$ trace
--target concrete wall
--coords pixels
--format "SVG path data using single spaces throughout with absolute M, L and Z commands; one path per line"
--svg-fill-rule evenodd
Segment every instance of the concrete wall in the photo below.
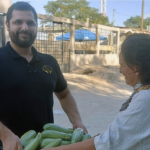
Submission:
M 87 55 L 89 54 L 84 55 L 80 54 L 75 54 L 71 56 L 70 72 L 76 68 L 78 66 L 88 64 L 103 65 L 101 66 L 105 65 L 109 65 L 114 66 L 119 65 L 119 59 L 117 55 L 118 54 L 100 54 L 99 56 L 97 55 L 89 55 L 91 54 Z
M 0 13 L 7 13 L 7 11 L 11 4 L 11 0 L 0 0 Z
M 0 13 L 6 14 L 8 9 L 11 5 L 12 1 L 11 3 L 11 0 L 0 0 Z M 3 22 L 5 36 L 5 43 L 10 40 L 9 37 L 9 35 L 7 31 L 5 23 L 6 19 L 6 17 L 4 17 L 4 24 Z

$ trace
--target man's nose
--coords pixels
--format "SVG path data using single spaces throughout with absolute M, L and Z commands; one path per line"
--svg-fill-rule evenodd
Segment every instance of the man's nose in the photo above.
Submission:
M 24 22 L 22 25 L 22 28 L 21 29 L 25 31 L 29 30 L 28 27 L 27 23 Z

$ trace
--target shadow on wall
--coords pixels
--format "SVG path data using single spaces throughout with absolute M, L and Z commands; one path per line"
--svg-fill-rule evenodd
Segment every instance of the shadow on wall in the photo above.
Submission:
M 76 55 L 72 55 L 71 60 L 71 71 L 75 69 L 78 66 L 88 64 L 102 65 L 103 66 L 108 65 L 115 66 L 119 65 L 119 60 L 117 54 L 102 54 L 98 56 L 96 55 L 87 55 L 89 54 L 84 55 L 78 54 L 80 55 L 74 54 Z

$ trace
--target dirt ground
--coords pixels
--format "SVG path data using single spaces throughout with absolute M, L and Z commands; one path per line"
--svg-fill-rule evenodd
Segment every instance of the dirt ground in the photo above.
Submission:
M 103 66 L 89 65 L 85 65 L 83 66 L 78 67 L 71 73 L 64 73 L 64 76 L 66 79 L 70 90 L 77 103 L 80 114 L 84 124 L 86 127 L 89 133 L 93 136 L 99 133 L 106 131 L 109 125 L 113 120 L 119 111 L 120 108 L 123 102 L 129 97 L 132 92 L 132 87 L 126 85 L 124 78 L 119 71 L 119 66 Z M 57 98 L 54 95 L 54 116 L 55 124 L 58 124 L 64 127 L 72 127 L 72 126 L 67 116 L 63 111 Z

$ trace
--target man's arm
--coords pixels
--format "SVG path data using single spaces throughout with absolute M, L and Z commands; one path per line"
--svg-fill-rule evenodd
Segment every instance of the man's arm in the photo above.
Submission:
M 84 133 L 87 133 L 87 131 L 85 127 L 82 122 L 77 106 L 76 102 L 75 101 L 68 88 L 67 87 L 64 91 L 57 93 L 55 91 L 55 94 L 59 100 L 63 109 L 66 113 L 70 121 L 73 125 L 73 129 L 80 127 L 81 128 L 84 130 Z
M 0 122 L 0 140 L 2 141 L 3 145 L 3 150 L 22 150 L 21 142 L 20 141 L 19 137 L 14 134 L 13 132 Z

